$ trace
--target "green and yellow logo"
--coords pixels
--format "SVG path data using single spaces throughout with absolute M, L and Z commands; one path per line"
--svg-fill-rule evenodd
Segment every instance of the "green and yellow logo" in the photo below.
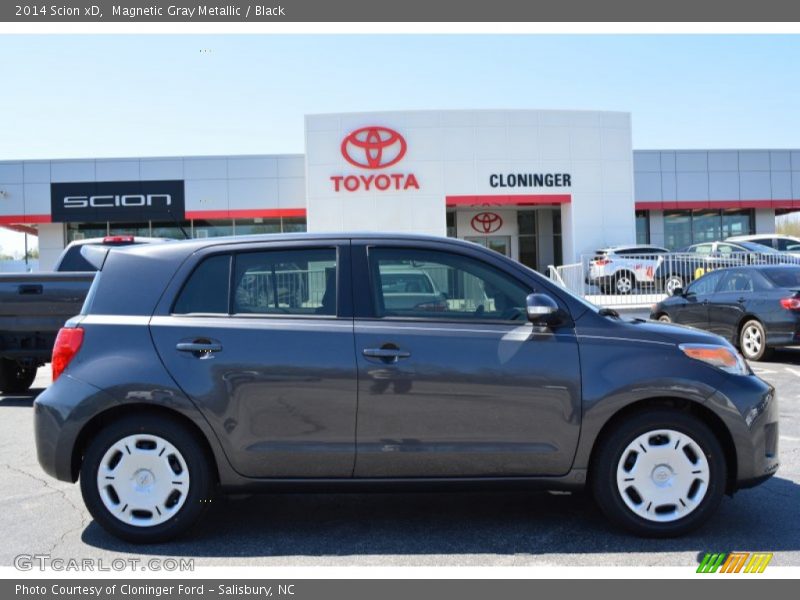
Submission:
M 696 573 L 763 573 L 773 557 L 773 553 L 757 552 L 752 553 L 746 552 L 731 552 L 729 553 L 706 553 L 703 559 L 697 569 Z

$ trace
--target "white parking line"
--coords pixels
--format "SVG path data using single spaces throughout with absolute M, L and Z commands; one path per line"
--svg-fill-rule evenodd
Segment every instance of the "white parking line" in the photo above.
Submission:
M 780 435 L 779 438 L 780 440 L 785 441 L 796 442 L 800 442 L 800 438 L 790 436 Z
M 794 375 L 800 377 L 800 371 L 797 370 L 790 367 L 784 367 L 785 370 Z

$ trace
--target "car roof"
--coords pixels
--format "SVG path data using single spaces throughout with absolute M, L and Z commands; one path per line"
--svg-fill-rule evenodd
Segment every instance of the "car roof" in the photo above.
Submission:
M 294 233 L 259 234 L 234 236 L 226 236 L 180 240 L 174 240 L 167 244 L 131 244 L 123 246 L 114 246 L 112 251 L 130 254 L 144 255 L 179 252 L 189 254 L 211 246 L 242 245 L 269 242 L 345 240 L 376 240 L 445 243 L 473 249 L 483 247 L 479 244 L 451 237 L 417 234 L 377 232 L 299 232 Z
M 800 242 L 800 238 L 794 236 L 775 233 L 765 233 L 761 234 L 757 234 L 733 236 L 726 238 L 726 241 L 754 241 L 760 239 L 767 239 L 778 238 L 787 239 Z
M 122 237 L 132 237 L 134 242 L 128 242 L 128 244 L 143 244 L 156 243 L 168 241 L 172 241 L 172 238 L 162 238 L 138 236 L 129 236 L 125 235 L 117 236 L 112 235 L 112 236 L 89 238 L 74 240 L 68 244 L 69 247 L 90 244 L 98 244 L 115 245 L 115 242 L 109 242 L 107 238 Z
M 612 252 L 622 250 L 645 248 L 651 249 L 656 248 L 660 250 L 668 250 L 665 248 L 657 245 L 651 244 L 630 244 L 628 245 L 619 245 L 601 248 L 596 251 L 599 252 Z

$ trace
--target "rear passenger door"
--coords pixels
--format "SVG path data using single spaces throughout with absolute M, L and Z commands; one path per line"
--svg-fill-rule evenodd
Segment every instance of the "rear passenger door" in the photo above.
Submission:
M 182 269 L 151 322 L 153 341 L 164 364 L 183 391 L 191 398 L 215 430 L 235 470 L 248 477 L 351 477 L 354 468 L 356 408 L 356 367 L 353 344 L 349 240 L 317 243 L 221 246 L 214 247 Z

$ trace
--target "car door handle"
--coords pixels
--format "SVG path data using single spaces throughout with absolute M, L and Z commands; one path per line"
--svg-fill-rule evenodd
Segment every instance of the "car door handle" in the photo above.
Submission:
M 371 358 L 377 358 L 389 363 L 396 362 L 400 359 L 408 358 L 411 356 L 410 352 L 394 348 L 367 348 L 362 350 L 362 354 L 366 357 Z
M 743 297 L 741 297 L 736 301 L 740 304 L 742 304 L 746 302 L 746 299 Z
M 43 286 L 39 284 L 23 284 L 18 286 L 18 294 L 23 295 L 41 295 L 43 292 Z
M 220 352 L 223 346 L 219 343 L 209 342 L 181 342 L 176 345 L 176 350 L 184 352 L 190 352 L 200 354 L 204 354 L 216 352 Z

